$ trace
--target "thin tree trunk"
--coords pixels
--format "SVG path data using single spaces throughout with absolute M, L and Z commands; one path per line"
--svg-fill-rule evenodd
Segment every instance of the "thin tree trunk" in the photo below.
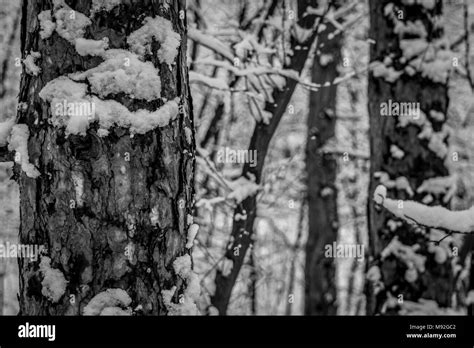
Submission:
M 193 129 L 192 112 L 186 64 L 185 1 L 142 1 L 138 7 L 135 3 L 124 3 L 110 12 L 101 11 L 90 17 L 91 0 L 67 1 L 76 19 L 83 14 L 91 18 L 92 24 L 86 28 L 85 38 L 98 40 L 108 36 L 110 48 L 128 49 L 125 43 L 127 36 L 142 26 L 144 17 L 163 17 L 170 20 L 174 31 L 179 34 L 181 40 L 174 66 L 158 61 L 156 51 L 159 47 L 155 41 L 152 45 L 153 55 L 146 56 L 155 67 L 159 67 L 162 85 L 161 96 L 169 100 L 180 97 L 180 112 L 170 124 L 132 137 L 127 128 L 112 127 L 108 136 L 98 137 L 96 125 L 91 124 L 85 136 L 73 134 L 66 136 L 63 128 L 55 128 L 47 122 L 51 115 L 48 104 L 38 95 L 47 82 L 77 71 L 86 71 L 102 62 L 98 57 L 79 56 L 73 45 L 54 32 L 49 39 L 41 39 L 37 16 L 42 11 L 51 9 L 48 2 L 23 1 L 22 53 L 39 52 L 42 58 L 37 62 L 41 69 L 39 76 L 22 75 L 19 102 L 26 106 L 19 111 L 19 122 L 28 125 L 30 135 L 28 140 L 29 160 L 41 173 L 37 178 L 28 177 L 23 171 L 19 177 L 20 193 L 20 243 L 46 246 L 46 250 L 41 258 L 50 257 L 53 271 L 62 273 L 68 285 L 60 298 L 47 297 L 45 272 L 37 263 L 20 259 L 20 313 L 24 315 L 47 315 L 82 314 L 84 306 L 96 295 L 110 288 L 121 288 L 131 297 L 131 308 L 139 307 L 142 314 L 167 314 L 170 309 L 163 292 L 171 289 L 172 302 L 176 303 L 187 283 L 173 268 L 173 260 L 189 252 L 186 245 L 188 214 L 192 213 L 194 157 L 194 132 L 187 140 L 184 127 Z M 107 97 L 127 106 L 129 110 L 145 109 L 155 110 L 164 103 L 158 99 L 147 102 L 119 93 Z
M 257 201 L 255 195 L 246 198 L 235 210 L 233 214 L 247 215 L 247 219 L 243 220 L 234 218 L 234 222 L 231 235 L 231 241 L 226 250 L 225 257 L 233 261 L 233 266 L 230 274 L 225 275 L 218 269 L 215 276 L 216 290 L 211 299 L 212 305 L 216 307 L 220 315 L 226 314 L 232 291 L 245 258 L 248 249 L 252 243 L 253 233 L 253 227 L 256 216 Z M 265 159 L 270 141 L 285 111 L 297 85 L 296 81 L 287 79 L 287 83 L 283 90 L 276 90 L 271 94 L 275 103 L 266 103 L 265 110 L 273 115 L 269 124 L 257 123 L 251 138 L 250 144 L 248 148 L 249 151 L 257 151 L 257 163 L 255 167 L 251 167 L 248 162 L 244 165 L 242 176 L 247 177 L 251 176 L 255 177 L 257 183 L 260 183 Z M 314 40 L 316 34 L 312 34 L 304 43 L 299 42 L 292 36 L 291 41 L 291 47 L 300 46 L 304 49 L 295 50 L 288 65 L 284 65 L 286 69 L 293 69 L 299 73 L 303 70 L 311 44 Z M 317 17 L 313 15 L 302 16 L 309 6 L 317 7 L 317 1 L 298 0 L 298 24 L 303 28 L 312 28 Z
M 308 120 L 308 134 L 306 148 L 306 161 L 308 200 L 308 219 L 309 227 L 306 245 L 305 278 L 305 315 L 335 315 L 337 310 L 336 304 L 335 259 L 325 257 L 325 246 L 337 241 L 338 225 L 337 202 L 337 192 L 335 184 L 337 172 L 337 159 L 335 155 L 324 153 L 323 148 L 331 141 L 335 141 L 336 111 L 336 102 L 337 84 L 311 92 L 310 97 Z M 330 39 L 329 35 L 337 29 L 331 24 L 327 24 L 326 29 L 320 33 L 317 49 L 321 53 L 315 57 L 312 68 L 312 81 L 322 85 L 327 82 L 332 83 L 338 76 L 337 68 L 341 58 L 341 33 Z
M 401 76 L 391 81 L 393 73 L 382 68 L 376 73 L 370 72 L 368 89 L 369 101 L 371 161 L 368 210 L 369 222 L 369 251 L 371 258 L 368 268 L 378 267 L 382 278 L 368 282 L 366 287 L 367 305 L 367 314 L 372 315 L 384 312 L 396 313 L 399 307 L 405 300 L 416 301 L 420 298 L 433 299 L 442 307 L 450 306 L 453 287 L 453 272 L 450 257 L 436 261 L 434 254 L 428 250 L 430 243 L 430 231 L 423 231 L 404 223 L 397 226 L 388 222 L 396 219 L 388 213 L 377 208 L 372 199 L 375 188 L 381 183 L 374 173 L 385 172 L 392 181 L 405 176 L 411 188 L 392 189 L 390 195 L 399 199 L 409 199 L 421 202 L 428 195 L 417 191 L 425 179 L 449 176 L 445 161 L 451 159 L 451 154 L 447 150 L 447 136 L 443 136 L 443 126 L 446 121 L 448 102 L 448 80 L 446 76 L 438 76 L 435 81 L 425 66 L 433 61 L 430 53 L 425 50 L 415 57 L 406 57 L 402 60 L 401 41 L 405 44 L 410 42 L 404 40 L 415 39 L 429 42 L 428 49 L 435 47 L 434 42 L 443 37 L 443 30 L 433 22 L 442 14 L 442 2 L 437 0 L 432 8 L 428 5 L 405 5 L 407 1 L 390 1 L 370 0 L 370 37 L 375 43 L 371 45 L 370 60 L 383 62 L 395 71 L 401 72 Z M 392 240 L 397 235 L 400 242 L 407 246 L 419 245 L 420 249 L 414 249 L 418 255 L 426 257 L 425 268 L 404 262 L 392 255 L 382 258 L 380 253 Z M 420 114 L 421 122 L 417 124 L 411 123 L 416 115 L 398 117 L 382 116 L 380 109 L 390 101 L 397 103 L 418 103 L 424 116 Z M 420 28 L 415 32 L 400 33 L 401 24 L 417 22 Z M 444 200 L 443 194 L 432 193 L 431 205 L 447 205 L 449 200 Z M 421 135 L 422 129 L 432 128 L 433 134 L 427 137 Z M 393 155 L 394 146 L 403 151 L 402 155 Z M 399 22 L 398 33 L 394 33 L 394 25 Z M 401 126 L 404 117 L 410 124 Z M 414 64 L 414 68 L 403 69 L 409 64 Z M 396 299 L 394 307 L 393 301 L 386 301 L 390 298 Z M 441 73 L 439 65 L 436 73 Z M 437 140 L 437 150 L 433 144 Z M 388 308 L 384 308 L 384 304 L 389 304 Z

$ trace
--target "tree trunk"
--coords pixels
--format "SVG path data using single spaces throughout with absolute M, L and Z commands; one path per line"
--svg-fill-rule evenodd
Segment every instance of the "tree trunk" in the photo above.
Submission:
M 308 219 L 309 227 L 306 246 L 305 281 L 305 315 L 335 315 L 337 310 L 336 303 L 335 268 L 335 259 L 325 257 L 325 246 L 337 241 L 338 224 L 337 205 L 337 192 L 335 184 L 337 169 L 337 160 L 334 154 L 323 152 L 323 147 L 330 141 L 334 141 L 336 121 L 336 101 L 337 85 L 330 86 L 311 92 L 308 119 L 308 134 L 306 148 L 306 162 L 308 197 Z M 327 24 L 326 29 L 320 33 L 317 50 L 321 53 L 315 56 L 312 68 L 312 81 L 322 85 L 333 82 L 338 75 L 337 69 L 341 56 L 341 33 L 330 39 L 327 37 L 337 29 L 331 24 Z
M 31 51 L 40 52 L 41 58 L 36 62 L 42 70 L 38 76 L 22 75 L 21 81 L 19 122 L 28 126 L 30 136 L 28 140 L 29 160 L 41 172 L 37 178 L 28 177 L 23 171 L 19 176 L 21 207 L 20 243 L 46 246 L 40 263 L 20 259 L 20 312 L 24 315 L 79 315 L 93 297 L 108 289 L 119 288 L 125 290 L 132 302 L 121 305 L 136 309 L 138 314 L 157 315 L 169 313 L 180 298 L 190 278 L 179 276 L 173 267 L 173 260 L 190 252 L 185 247 L 193 197 L 194 145 L 193 120 L 186 64 L 185 1 L 161 1 L 124 2 L 113 8 L 91 13 L 91 0 L 67 1 L 70 9 L 60 1 L 58 8 L 67 10 L 66 23 L 88 16 L 92 22 L 85 30 L 84 38 L 96 40 L 108 37 L 109 48 L 128 50 L 127 37 L 142 26 L 144 17 L 167 18 L 180 38 L 173 66 L 160 60 L 156 54 L 163 39 L 150 39 L 151 53 L 142 57 L 158 69 L 161 82 L 161 98 L 141 99 L 122 89 L 106 97 L 126 106 L 130 111 L 159 109 L 164 101 L 180 98 L 178 115 L 171 122 L 143 133 L 132 134 L 126 126 L 113 125 L 106 136 L 99 136 L 97 122 L 90 123 L 85 135 L 65 133 L 64 127 L 55 127 L 47 122 L 54 109 L 38 95 L 47 83 L 59 77 L 98 66 L 103 60 L 90 55 L 80 56 L 70 42 L 58 34 L 58 27 L 47 40 L 41 37 L 38 15 L 43 10 L 52 10 L 53 18 L 57 10 L 49 7 L 50 2 L 23 1 L 22 40 L 22 58 Z M 48 283 L 48 276 L 61 280 L 60 272 L 67 282 L 65 291 L 60 292 Z M 51 260 L 48 271 L 47 258 Z
M 387 179 L 376 172 L 385 172 L 395 186 L 389 189 L 393 197 L 424 202 L 430 205 L 448 205 L 450 198 L 442 193 L 418 191 L 426 179 L 445 177 L 450 175 L 444 161 L 451 160 L 452 154 L 448 153 L 445 126 L 448 104 L 448 79 L 449 69 L 452 65 L 451 58 L 443 58 L 443 54 L 450 50 L 442 51 L 441 40 L 444 31 L 435 21 L 442 13 L 442 1 L 433 2 L 408 5 L 406 1 L 370 0 L 370 38 L 374 40 L 370 53 L 370 62 L 381 62 L 370 72 L 368 89 L 369 101 L 371 161 L 369 197 L 369 267 L 372 280 L 366 285 L 367 305 L 367 314 L 396 313 L 405 300 L 416 301 L 421 298 L 434 300 L 442 307 L 450 306 L 453 284 L 452 257 L 443 245 L 448 245 L 448 239 L 439 246 L 428 241 L 434 239 L 431 230 L 400 223 L 393 215 L 376 207 L 372 199 L 375 188 L 381 183 L 387 185 Z M 403 257 L 396 257 L 392 251 L 381 257 L 381 253 L 396 235 L 402 244 L 395 248 L 399 251 L 414 251 L 417 258 L 426 257 L 426 261 L 419 264 Z M 414 103 L 413 111 L 398 117 L 393 104 Z M 426 49 L 414 53 L 409 48 L 412 39 L 418 39 L 417 49 L 426 45 Z M 382 110 L 392 102 L 389 116 Z M 404 24 L 415 25 L 416 30 L 410 29 Z M 416 108 L 421 109 L 417 117 Z
M 232 241 L 227 247 L 225 257 L 234 263 L 230 274 L 225 275 L 218 269 L 215 276 L 216 290 L 211 299 L 212 305 L 216 307 L 220 315 L 226 314 L 232 291 L 244 261 L 247 251 L 252 243 L 254 222 L 257 214 L 257 205 L 256 194 L 244 199 L 234 211 L 234 215 L 247 215 L 246 220 L 233 218 Z M 287 79 L 286 85 L 282 90 L 275 89 L 272 95 L 274 103 L 266 102 L 265 111 L 273 114 L 269 124 L 258 122 L 253 132 L 248 150 L 257 152 L 257 163 L 255 167 L 245 164 L 242 173 L 243 177 L 255 177 L 256 183 L 260 183 L 265 159 L 269 144 L 290 101 L 297 84 L 295 80 Z M 301 49 L 296 49 L 291 57 L 290 62 L 284 65 L 284 69 L 292 69 L 299 73 L 303 70 L 312 43 L 316 36 L 313 32 L 304 42 L 298 42 L 295 37 L 291 36 L 291 47 L 301 47 Z M 316 15 L 309 15 L 303 16 L 309 6 L 317 8 L 317 0 L 298 0 L 298 10 L 297 17 L 299 26 L 305 29 L 313 28 L 316 21 Z

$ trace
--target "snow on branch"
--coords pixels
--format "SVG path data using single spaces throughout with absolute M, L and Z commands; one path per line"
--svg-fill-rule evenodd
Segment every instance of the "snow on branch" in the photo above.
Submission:
M 203 46 L 212 50 L 221 55 L 233 63 L 234 61 L 234 55 L 231 49 L 222 42 L 214 37 L 205 34 L 201 31 L 195 28 L 188 31 L 188 37 L 195 42 Z
M 461 233 L 463 234 L 474 233 L 474 206 L 467 210 L 461 211 L 452 211 L 440 206 L 427 206 L 417 202 L 412 201 L 394 200 L 386 197 L 387 191 L 386 186 L 380 185 L 376 188 L 373 198 L 375 203 L 382 206 L 396 216 L 412 224 L 416 224 L 425 227 L 439 229 L 451 233 Z

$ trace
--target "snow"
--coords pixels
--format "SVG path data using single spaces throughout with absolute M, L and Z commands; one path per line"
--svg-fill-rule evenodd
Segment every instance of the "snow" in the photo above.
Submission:
M 91 91 L 101 97 L 105 97 L 114 94 L 125 93 L 134 98 L 150 101 L 160 98 L 161 90 L 161 82 L 158 69 L 154 67 L 151 62 L 142 62 L 137 55 L 122 49 L 112 49 L 106 51 L 104 55 L 105 61 L 96 67 L 83 72 L 74 73 L 68 76 L 75 81 L 81 81 L 87 79 L 91 85 Z
M 78 38 L 75 42 L 75 48 L 79 55 L 84 56 L 88 55 L 95 56 L 104 56 L 105 52 L 109 45 L 109 41 L 108 38 L 104 38 L 101 40 L 91 40 L 82 38 Z
M 417 270 L 421 273 L 425 271 L 426 256 L 418 254 L 416 252 L 418 245 L 410 246 L 405 245 L 399 241 L 397 236 L 395 236 L 381 253 L 382 260 L 386 258 L 391 255 L 395 256 L 398 259 L 406 264 L 410 268 L 414 266 Z
M 191 269 L 192 262 L 189 254 L 187 254 L 174 259 L 173 266 L 174 270 L 181 278 L 186 280 L 187 286 L 183 293 L 177 297 L 179 298 L 178 303 L 172 302 L 172 299 L 175 294 L 177 288 L 174 286 L 169 290 L 162 290 L 161 292 L 163 300 L 169 315 L 198 315 L 199 311 L 196 302 L 199 298 L 201 292 L 199 278 Z
M 36 64 L 36 60 L 40 58 L 41 58 L 41 54 L 39 52 L 35 52 L 31 51 L 29 55 L 23 60 L 23 63 L 25 67 L 26 73 L 30 74 L 31 75 L 36 76 L 41 72 L 41 68 L 39 68 Z
M 93 0 L 92 3 L 91 12 L 91 16 L 98 12 L 103 11 L 109 12 L 110 11 L 115 7 L 121 4 L 123 0 Z
M 84 308 L 83 311 L 83 315 L 89 316 L 100 315 L 128 315 L 125 313 L 132 313 L 127 311 L 129 308 L 125 308 L 125 312 L 122 307 L 129 307 L 132 301 L 130 297 L 126 291 L 122 289 L 116 288 L 110 288 L 94 296 Z
M 188 227 L 187 241 L 186 248 L 189 249 L 193 247 L 194 241 L 199 229 L 199 225 L 195 224 L 193 224 Z
M 42 39 L 46 39 L 50 37 L 54 31 L 56 27 L 56 24 L 52 22 L 51 10 L 46 10 L 39 13 L 38 18 L 40 22 L 40 26 L 41 30 L 40 32 L 40 36 Z
M 373 76 L 382 78 L 386 81 L 390 83 L 392 83 L 396 81 L 403 73 L 403 71 L 397 71 L 392 67 L 388 67 L 382 62 L 378 61 L 374 61 L 372 67 Z
M 261 189 L 260 185 L 256 184 L 255 182 L 248 179 L 242 176 L 237 179 L 229 183 L 229 187 L 233 190 L 227 197 L 229 199 L 234 199 L 238 203 L 240 203 L 247 198 L 254 195 Z
M 226 258 L 224 258 L 221 263 L 220 265 L 220 269 L 222 273 L 223 276 L 226 277 L 230 275 L 232 271 L 233 267 L 233 260 Z
M 75 195 L 75 200 L 76 204 L 79 208 L 83 206 L 83 199 L 82 197 L 84 193 L 84 179 L 83 174 L 79 172 L 73 171 L 71 175 L 72 175 L 73 185 L 74 183 Z
M 161 107 L 154 111 L 150 111 L 141 109 L 131 113 L 125 106 L 115 101 L 111 100 L 104 101 L 94 97 L 92 97 L 93 102 L 96 106 L 96 115 L 99 119 L 99 124 L 103 129 L 107 129 L 115 125 L 121 127 L 129 127 L 132 134 L 136 133 L 143 134 L 158 127 L 163 127 L 168 125 L 170 121 L 175 120 L 179 112 L 179 98 L 176 98 L 167 102 Z
M 173 262 L 173 268 L 176 273 L 177 274 L 183 279 L 187 279 L 191 272 L 191 268 L 192 264 L 191 258 L 189 254 L 184 255 L 176 258 Z
M 417 188 L 417 193 L 427 193 L 437 195 L 443 195 L 443 202 L 448 203 L 454 196 L 457 190 L 457 175 L 452 175 L 447 177 L 438 177 L 427 179 Z
M 51 301 L 56 304 L 64 294 L 66 290 L 67 282 L 62 272 L 57 269 L 51 268 L 51 258 L 43 256 L 40 263 L 39 267 L 40 271 L 43 276 L 41 293 Z
M 403 150 L 402 150 L 397 146 L 393 144 L 390 147 L 391 156 L 396 159 L 401 159 L 403 158 L 405 154 Z
M 18 162 L 21 164 L 21 168 L 29 178 L 37 178 L 40 174 L 33 164 L 29 163 L 28 146 L 29 132 L 28 128 L 26 124 L 18 124 L 13 126 L 11 130 L 8 148 L 10 151 L 14 151 L 19 154 L 19 158 Z
M 177 55 L 181 40 L 180 35 L 173 30 L 172 23 L 168 20 L 162 17 L 145 17 L 143 26 L 129 35 L 127 42 L 131 49 L 134 52 L 142 57 L 146 54 L 151 54 L 151 42 L 154 39 L 160 43 L 160 47 L 157 53 L 158 58 L 160 62 L 172 65 Z
M 63 2 L 58 6 L 62 7 L 56 11 L 55 10 L 54 16 L 56 20 L 56 31 L 60 36 L 68 41 L 73 44 L 75 44 L 75 40 L 84 36 L 86 27 L 92 24 L 91 20 L 83 14 L 77 11 L 73 10 Z
M 3 122 L 0 122 L 0 146 L 4 146 L 7 145 L 9 136 L 13 126 L 15 125 L 15 118 L 10 118 Z
M 412 224 L 418 223 L 433 228 L 440 228 L 452 231 L 467 233 L 474 231 L 474 206 L 467 210 L 461 211 L 452 211 L 440 206 L 427 206 L 417 202 L 412 201 L 398 201 L 386 197 L 386 188 L 383 186 L 378 186 L 374 193 L 374 201 L 384 207 L 396 216 Z M 398 203 L 403 202 L 403 204 Z

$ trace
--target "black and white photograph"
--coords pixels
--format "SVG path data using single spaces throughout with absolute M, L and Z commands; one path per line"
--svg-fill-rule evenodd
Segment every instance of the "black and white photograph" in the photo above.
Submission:
M 268 344 L 358 343 L 474 346 L 474 19 L 474 0 L 0 0 L 0 345 L 21 344 L 126 343 L 135 345 L 164 343 L 223 344 L 243 330 L 249 330 L 234 342 Z M 94 338 L 106 332 L 114 338 Z M 130 337 L 119 337 L 127 329 Z

